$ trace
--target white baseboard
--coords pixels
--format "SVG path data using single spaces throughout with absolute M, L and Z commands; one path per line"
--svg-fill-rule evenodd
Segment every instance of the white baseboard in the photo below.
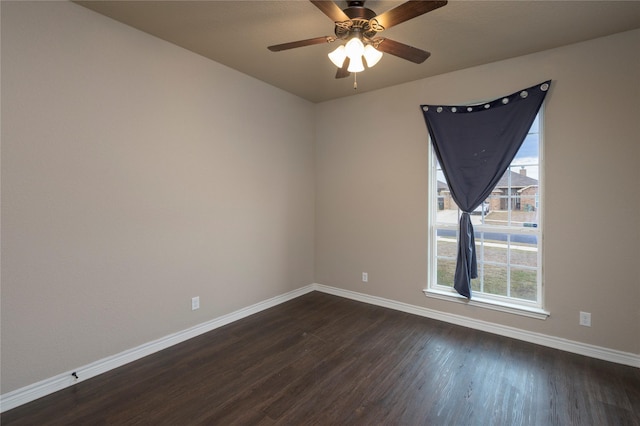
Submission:
M 569 352 L 607 361 L 630 366 L 640 368 L 640 355 L 606 348 L 570 340 L 528 331 L 494 323 L 473 319 L 463 316 L 457 315 L 387 299 L 319 284 L 313 284 L 314 290 L 366 303 L 421 316 L 491 333 Z
M 640 368 L 640 355 L 610 349 L 528 331 L 408 304 L 401 302 L 319 284 L 312 284 L 296 290 L 277 296 L 184 330 L 75 369 L 7 393 L 0 396 L 0 412 L 6 411 L 45 396 L 124 365 L 192 338 L 313 291 L 317 291 L 425 317 L 491 333 L 599 359 Z M 72 372 L 77 373 L 78 379 L 74 379 Z
M 86 380 L 182 342 L 251 315 L 293 299 L 314 290 L 316 286 L 312 284 L 301 288 L 269 299 L 241 309 L 187 329 L 100 360 L 10 392 L 0 396 L 0 413 L 30 402 L 80 382 Z M 77 380 L 71 375 L 75 372 L 79 378 Z

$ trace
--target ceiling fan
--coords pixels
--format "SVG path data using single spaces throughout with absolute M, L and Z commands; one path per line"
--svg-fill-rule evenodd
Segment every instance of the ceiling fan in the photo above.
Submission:
M 369 68 L 375 65 L 379 60 L 384 52 L 418 64 L 422 63 L 430 56 L 429 52 L 383 37 L 377 37 L 378 33 L 406 21 L 441 7 L 447 4 L 447 0 L 426 1 L 416 0 L 411 0 L 404 3 L 379 15 L 364 6 L 365 1 L 347 1 L 348 8 L 342 10 L 334 1 L 316 0 L 309 0 L 335 23 L 334 36 L 325 36 L 269 46 L 268 49 L 275 52 L 306 46 L 333 42 L 337 40 L 348 40 L 346 45 L 342 45 L 329 54 L 329 58 L 338 68 L 335 78 L 343 78 L 349 76 L 351 72 L 359 72 L 364 70 L 363 57 Z

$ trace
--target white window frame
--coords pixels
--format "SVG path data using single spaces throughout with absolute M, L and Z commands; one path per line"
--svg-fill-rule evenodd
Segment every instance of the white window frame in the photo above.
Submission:
M 544 128 L 543 109 L 541 108 L 538 114 L 538 174 L 538 196 L 536 200 L 536 207 L 542 206 L 542 210 L 538 208 L 537 228 L 519 228 L 511 226 L 500 227 L 493 225 L 473 225 L 477 240 L 482 231 L 537 235 L 538 244 L 537 263 L 537 301 L 531 301 L 474 291 L 471 299 L 461 296 L 451 287 L 437 284 L 437 229 L 452 229 L 458 234 L 458 224 L 438 224 L 435 219 L 438 208 L 437 175 L 437 160 L 431 142 L 428 155 L 429 167 L 429 176 L 428 251 L 428 282 L 424 294 L 428 297 L 494 310 L 516 314 L 538 319 L 545 319 L 551 314 L 544 309 L 544 270 L 542 261 L 544 224 L 543 220 L 544 200 L 544 172 L 543 168 L 544 140 Z M 458 220 L 461 213 L 458 209 Z

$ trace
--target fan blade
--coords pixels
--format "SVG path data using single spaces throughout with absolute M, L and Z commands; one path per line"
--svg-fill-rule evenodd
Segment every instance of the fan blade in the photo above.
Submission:
M 335 41 L 335 37 L 328 36 L 319 37 L 310 39 L 302 40 L 281 44 L 270 46 L 268 48 L 269 50 L 274 52 L 291 49 L 301 47 L 326 43 L 329 43 Z
M 321 0 L 321 1 L 311 0 L 309 1 L 319 9 L 334 22 L 338 22 L 349 21 L 350 19 L 336 3 L 332 1 Z
M 423 62 L 431 55 L 430 52 L 425 51 L 390 39 L 382 38 L 383 39 L 378 38 L 373 41 L 380 43 L 376 45 L 377 50 L 387 53 L 418 64 Z
M 350 58 L 346 57 L 342 67 L 337 70 L 335 78 L 338 79 L 347 77 L 351 74 L 348 70 L 348 69 L 350 62 Z
M 441 7 L 447 4 L 447 0 L 430 1 L 410 0 L 371 19 L 371 20 L 374 25 L 369 25 L 373 28 L 376 28 L 375 23 L 379 24 L 383 29 L 387 29 L 391 27 Z

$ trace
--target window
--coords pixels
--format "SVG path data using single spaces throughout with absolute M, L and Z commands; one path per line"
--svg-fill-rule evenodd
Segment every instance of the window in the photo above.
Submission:
M 490 195 L 471 215 L 474 228 L 478 268 L 478 278 L 472 280 L 472 301 L 494 308 L 501 306 L 510 312 L 513 308 L 542 314 L 542 256 L 541 235 L 543 230 L 541 216 L 542 196 L 542 179 L 540 167 L 542 158 L 540 113 L 536 118 L 525 140 L 510 166 Z M 430 255 L 429 284 L 425 294 L 454 298 L 458 297 L 453 287 L 453 279 L 456 265 L 458 224 L 461 212 L 451 197 L 446 180 L 435 155 L 431 149 L 430 167 L 431 171 L 429 249 Z

